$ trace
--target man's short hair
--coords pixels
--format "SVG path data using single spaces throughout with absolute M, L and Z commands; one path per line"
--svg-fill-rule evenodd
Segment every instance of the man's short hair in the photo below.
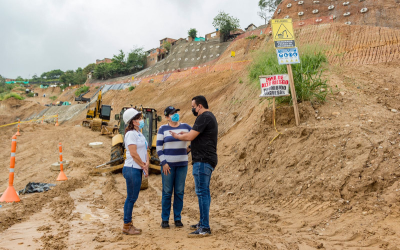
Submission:
M 196 96 L 192 98 L 192 102 L 194 100 L 196 104 L 196 105 L 200 105 L 200 104 L 206 109 L 208 109 L 208 103 L 205 97 L 200 95 L 198 96 Z

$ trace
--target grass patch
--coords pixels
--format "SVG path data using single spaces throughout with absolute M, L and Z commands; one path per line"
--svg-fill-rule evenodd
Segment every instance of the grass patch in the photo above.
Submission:
M 246 37 L 246 39 L 253 40 L 259 36 L 256 35 L 253 35 Z
M 0 101 L 6 100 L 10 98 L 14 98 L 19 100 L 23 100 L 25 98 L 20 95 L 16 93 L 12 92 L 10 93 L 6 93 L 0 94 Z
M 53 96 L 49 97 L 50 100 L 55 101 L 57 98 L 57 96 Z
M 129 91 L 131 91 L 135 89 L 135 86 L 131 86 L 127 89 L 129 89 Z
M 28 95 L 26 96 L 30 97 L 34 97 L 34 93 L 30 92 L 26 94 Z
M 75 96 L 79 96 L 83 93 L 87 92 L 89 89 L 89 87 L 88 86 L 85 86 L 81 87 L 75 91 Z
M 307 46 L 300 49 L 300 59 L 301 63 L 292 65 L 292 68 L 298 102 L 308 101 L 315 102 L 325 102 L 328 91 L 327 80 L 322 77 L 325 68 L 324 66 L 327 61 L 327 57 L 322 49 L 316 46 Z M 277 56 L 275 50 L 270 46 L 268 51 L 266 52 L 259 53 L 256 57 L 253 64 L 250 66 L 249 75 L 252 82 L 260 88 L 259 77 L 260 75 L 264 75 L 287 74 L 287 66 L 278 64 Z M 277 103 L 291 103 L 292 101 L 291 95 L 287 97 L 277 97 L 276 99 Z

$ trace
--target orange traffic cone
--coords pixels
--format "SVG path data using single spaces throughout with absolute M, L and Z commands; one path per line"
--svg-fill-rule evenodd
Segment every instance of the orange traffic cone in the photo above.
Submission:
M 16 142 L 16 136 L 15 134 L 12 138 L 11 152 L 10 165 L 9 181 L 9 185 L 5 192 L 3 194 L 0 199 L 0 202 L 18 202 L 21 200 L 20 199 L 14 187 L 13 188 L 14 172 L 15 162 Z
M 45 123 L 44 122 L 44 116 L 43 114 L 41 124 Z
M 57 181 L 63 181 L 68 180 L 68 179 L 63 170 L 63 165 L 62 160 L 63 162 L 62 155 L 62 145 L 63 144 L 59 143 L 59 147 L 60 163 L 60 171 L 59 175 L 57 179 Z
M 18 124 L 17 133 L 14 135 L 19 136 L 21 135 L 20 132 L 20 119 L 18 119 Z
M 56 117 L 56 122 L 55 126 L 59 126 L 58 119 L 58 113 Z

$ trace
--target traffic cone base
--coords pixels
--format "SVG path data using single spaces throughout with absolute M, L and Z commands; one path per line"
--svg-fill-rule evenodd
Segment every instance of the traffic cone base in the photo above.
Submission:
M 64 171 L 60 171 L 59 175 L 57 179 L 57 181 L 63 181 L 68 180 L 67 176 L 65 175 Z
M 14 187 L 12 186 L 8 186 L 8 187 L 1 197 L 0 200 L 0 202 L 20 202 L 20 199 Z
M 16 134 L 14 135 L 19 136 L 21 135 L 18 130 Z

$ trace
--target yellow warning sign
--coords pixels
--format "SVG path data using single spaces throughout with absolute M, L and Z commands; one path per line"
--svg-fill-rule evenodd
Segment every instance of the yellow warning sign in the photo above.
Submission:
M 231 57 L 235 57 L 235 51 L 231 51 Z
M 294 40 L 295 40 L 293 27 L 292 20 L 293 19 L 273 19 L 271 22 L 272 29 L 273 33 L 273 37 L 274 41 Z
M 293 27 L 292 19 L 272 19 L 271 22 L 273 38 L 275 45 L 276 48 L 288 48 L 295 47 L 295 39 Z

